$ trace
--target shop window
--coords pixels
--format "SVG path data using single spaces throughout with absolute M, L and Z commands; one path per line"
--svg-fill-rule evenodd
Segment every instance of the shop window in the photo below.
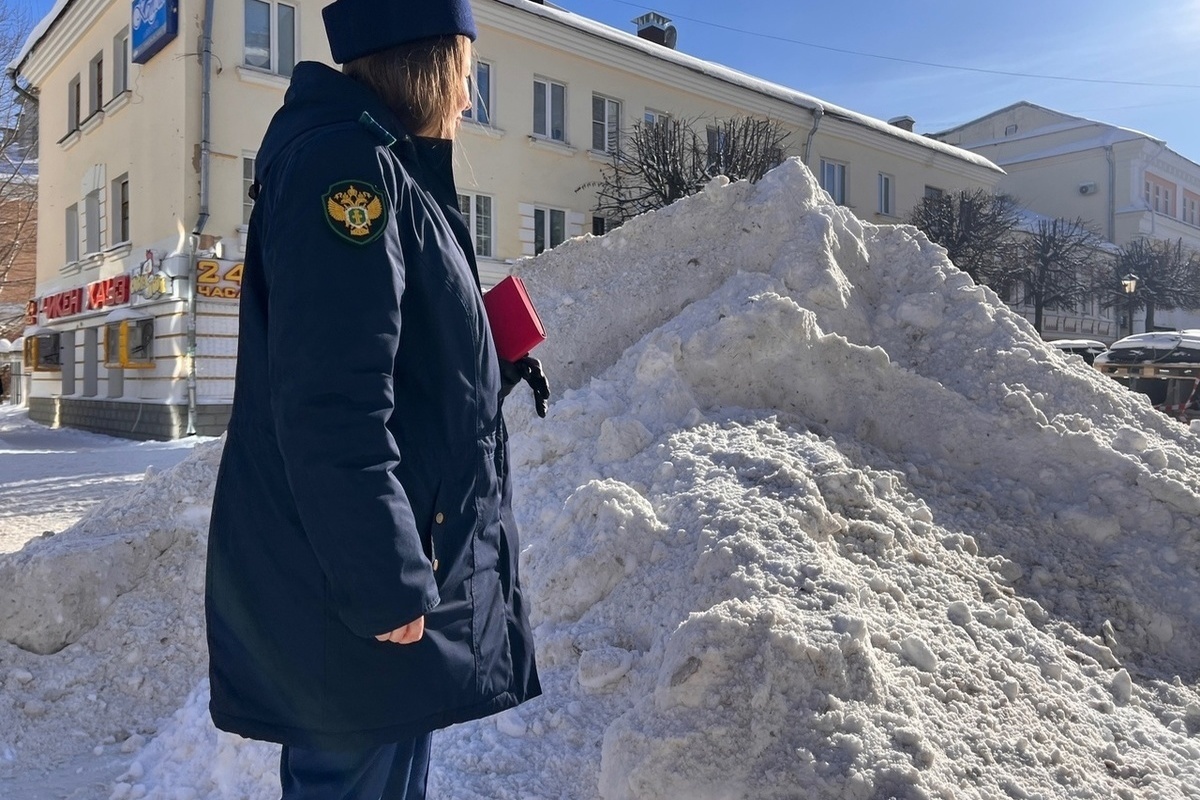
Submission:
M 26 336 L 24 344 L 24 366 L 30 371 L 60 371 L 62 366 L 61 357 L 61 333 L 46 333 Z
M 154 321 L 151 317 L 144 319 L 129 319 L 110 322 L 105 325 L 104 350 L 105 366 L 110 369 L 119 368 L 150 368 L 154 366 L 153 352 L 154 332 Z
M 243 171 L 242 180 L 242 195 L 243 225 L 248 225 L 254 206 L 255 200 L 251 190 L 255 181 L 256 156 L 251 155 L 243 155 L 242 160 Z

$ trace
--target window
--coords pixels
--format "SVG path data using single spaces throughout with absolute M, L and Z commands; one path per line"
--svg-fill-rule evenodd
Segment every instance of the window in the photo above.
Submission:
M 105 325 L 104 350 L 105 367 L 111 368 L 153 368 L 154 319 L 150 318 L 143 319 L 132 319 L 110 322 Z
M 534 84 L 534 112 L 533 129 L 534 135 L 565 143 L 565 85 L 535 77 Z
M 488 62 L 477 61 L 474 66 L 473 75 L 469 80 L 469 87 L 472 106 L 463 112 L 463 118 L 471 119 L 482 125 L 490 125 L 492 113 L 491 88 L 491 66 Z
M 70 82 L 68 88 L 68 98 L 67 121 L 68 133 L 72 132 L 78 129 L 81 121 L 81 91 L 80 78 L 77 74 Z
M 880 214 L 890 216 L 894 215 L 894 180 L 893 176 L 881 172 L 878 177 L 879 179 L 879 203 L 878 210 Z
M 100 190 L 96 189 L 88 193 L 85 198 L 85 218 L 84 222 L 85 232 L 85 254 L 91 254 L 99 252 L 101 248 L 102 213 L 101 194 Z
M 534 208 L 534 249 L 535 255 L 557 246 L 565 240 L 566 218 L 566 212 L 558 209 Z
M 89 117 L 99 111 L 103 103 L 103 68 L 104 60 L 103 51 L 94 57 L 89 64 Z
M 27 369 L 41 371 L 52 370 L 56 371 L 61 369 L 61 333 L 46 333 L 25 337 L 24 350 L 24 364 Z
M 846 164 L 838 162 L 821 159 L 821 185 L 830 195 L 834 202 L 840 205 L 846 205 Z
M 113 40 L 113 97 L 119 95 L 128 89 L 128 77 L 130 60 L 129 39 L 128 28 L 124 28 Z
M 458 194 L 459 208 L 472 234 L 477 257 L 493 258 L 493 230 L 492 197 L 486 195 L 472 194 Z
M 1185 192 L 1182 202 L 1182 211 L 1181 216 L 1184 222 L 1193 225 L 1200 225 L 1200 216 L 1198 216 L 1198 201 L 1200 197 L 1194 195 L 1189 192 Z
M 242 193 L 243 219 L 243 225 L 248 225 L 254 206 L 255 201 L 251 196 L 251 189 L 255 180 L 255 165 L 256 161 L 254 156 L 243 156 L 242 160 L 243 164 Z
M 129 185 L 128 174 L 115 178 L 111 186 L 111 195 L 114 208 L 114 216 L 112 232 L 113 245 L 130 241 L 129 194 Z
M 65 238 L 65 263 L 71 263 L 79 260 L 79 225 L 77 204 L 73 204 L 66 209 L 64 234 Z
M 643 121 L 646 126 L 665 124 L 670 119 L 667 113 L 648 108 L 644 111 Z
M 706 158 L 706 167 L 710 175 L 722 174 L 726 168 L 727 160 L 727 135 L 725 129 L 709 125 L 706 129 L 706 141 L 707 145 Z
M 246 66 L 264 70 L 290 77 L 296 61 L 296 14 L 294 6 L 271 0 L 245 0 L 244 62 Z
M 1172 201 L 1173 186 L 1154 176 L 1147 174 L 1145 178 L 1144 188 L 1146 205 L 1154 212 L 1174 217 L 1174 207 Z
M 592 150 L 599 152 L 612 153 L 617 151 L 619 146 L 621 105 L 619 101 L 593 93 L 592 106 Z
M 941 200 L 944 196 L 944 190 L 938 187 L 927 185 L 924 188 L 924 198 L 930 200 Z
M 608 221 L 602 216 L 592 216 L 592 234 L 596 236 L 601 236 L 605 234 L 609 227 Z

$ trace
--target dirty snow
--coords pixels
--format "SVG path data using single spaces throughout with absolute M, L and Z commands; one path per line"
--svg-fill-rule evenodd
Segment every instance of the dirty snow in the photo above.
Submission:
M 713 183 L 705 192 L 598 239 L 576 240 L 519 267 L 552 337 L 538 352 L 558 390 L 547 419 L 533 417 L 520 395 L 509 401 L 524 542 L 522 572 L 531 592 L 546 696 L 520 708 L 437 735 L 430 796 L 456 800 L 750 798 L 1200 798 L 1200 438 L 1074 357 L 1057 352 L 909 227 L 875 227 L 832 205 L 800 163 L 791 160 L 756 185 Z M 220 444 L 211 442 L 67 531 L 0 560 L 0 797 L 218 799 L 278 797 L 275 748 L 216 733 L 207 719 L 201 611 L 204 529 Z

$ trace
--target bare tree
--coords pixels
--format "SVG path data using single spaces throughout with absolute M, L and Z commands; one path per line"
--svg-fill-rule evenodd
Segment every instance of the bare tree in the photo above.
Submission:
M 925 198 L 912 211 L 909 222 L 924 232 L 931 241 L 945 248 L 951 261 L 978 283 L 986 283 L 990 285 L 1011 284 L 1014 276 L 1007 274 L 1014 267 L 1008 249 L 1019 218 L 1015 201 L 1007 195 L 993 194 L 980 188 Z
M 747 117 L 738 117 L 706 124 L 703 138 L 697 132 L 698 120 L 669 119 L 653 123 L 638 123 L 622 137 L 619 147 L 614 148 L 609 163 L 602 167 L 602 179 L 582 185 L 579 190 L 593 188 L 597 190 L 596 212 L 617 226 L 644 212 L 663 207 L 698 191 L 713 177 L 724 174 L 732 180 L 745 179 L 755 182 L 784 159 L 783 143 L 790 135 L 777 121 Z
M 14 88 L 13 81 L 6 75 L 0 85 L 0 337 L 11 338 L 18 336 L 23 325 L 25 305 L 35 292 L 35 271 L 37 184 L 37 106 Z M 7 65 L 15 59 L 31 26 L 30 20 L 13 4 L 2 4 L 0 8 L 0 63 Z
M 1106 305 L 1127 309 L 1130 314 L 1140 308 L 1145 310 L 1145 331 L 1153 331 L 1156 309 L 1200 309 L 1200 255 L 1183 247 L 1182 240 L 1137 239 L 1132 241 L 1122 249 L 1117 261 L 1117 267 L 1106 286 Z M 1137 278 L 1136 292 L 1131 296 L 1124 291 L 1122 280 L 1130 273 Z
M 1044 310 L 1072 310 L 1091 294 L 1093 285 L 1091 268 L 1099 256 L 1099 239 L 1087 227 L 1081 218 L 1072 219 L 1038 219 L 1032 230 L 1017 236 L 1014 244 L 1015 260 L 1005 268 L 1009 275 L 1023 286 L 1026 302 L 1034 307 L 1034 328 L 1042 332 Z

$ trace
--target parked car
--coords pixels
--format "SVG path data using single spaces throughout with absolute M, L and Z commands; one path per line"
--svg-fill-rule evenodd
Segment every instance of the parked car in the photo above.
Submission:
M 1184 422 L 1200 418 L 1200 330 L 1182 330 L 1136 334 L 1117 341 L 1106 351 L 1095 358 L 1094 367 L 1134 390 L 1147 395 L 1155 408 Z
M 1089 365 L 1093 364 L 1096 357 L 1107 350 L 1107 345 L 1100 341 L 1088 339 L 1063 339 L 1047 342 L 1051 345 L 1064 352 L 1080 355 Z

